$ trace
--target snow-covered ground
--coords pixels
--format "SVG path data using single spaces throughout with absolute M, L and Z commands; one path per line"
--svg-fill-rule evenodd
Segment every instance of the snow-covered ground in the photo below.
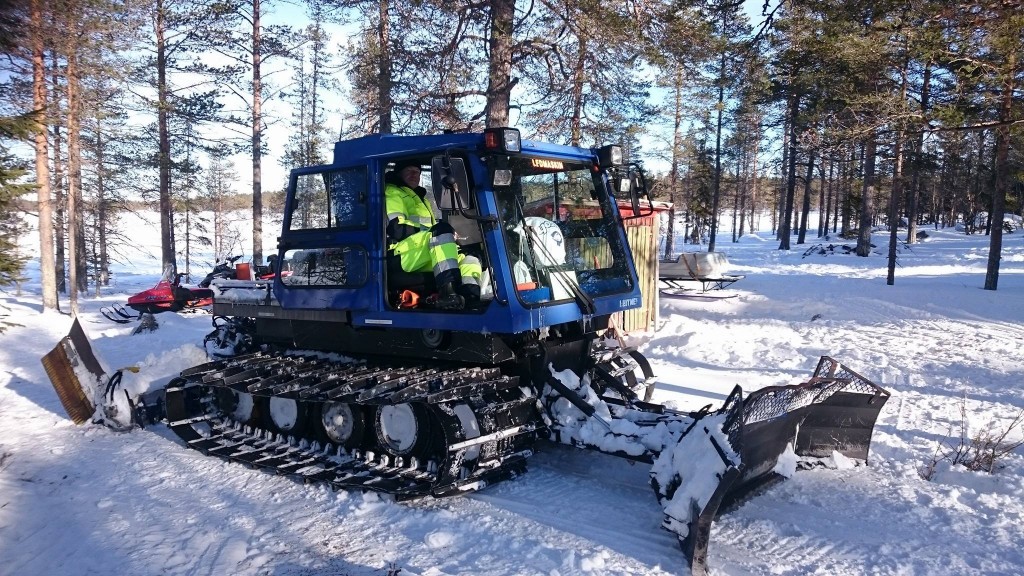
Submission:
M 768 232 L 718 244 L 744 279 L 728 289 L 731 299 L 662 299 L 661 324 L 643 348 L 660 377 L 655 400 L 688 408 L 719 402 L 735 383 L 750 389 L 806 379 L 821 355 L 833 356 L 893 393 L 876 426 L 869 468 L 804 471 L 718 518 L 713 529 L 708 562 L 715 574 L 1024 574 L 1024 449 L 1009 455 L 994 475 L 939 464 L 930 482 L 919 472 L 960 433 L 962 402 L 973 431 L 991 422 L 1004 427 L 1024 406 L 1024 234 L 1006 235 L 998 292 L 983 290 L 988 239 L 929 229 L 930 239 L 901 252 L 895 286 L 885 285 L 885 256 L 802 255 L 809 244 L 783 254 Z M 374 496 L 305 485 L 189 451 L 165 426 L 119 434 L 95 425 L 76 426 L 66 417 L 38 360 L 69 330 L 70 317 L 41 310 L 37 282 L 28 281 L 21 296 L 0 291 L 0 302 L 19 325 L 0 335 L 0 574 L 84 574 L 465 575 L 686 574 L 674 536 L 658 528 L 663 514 L 648 484 L 648 467 L 553 445 L 532 458 L 528 474 L 463 498 L 396 503 Z M 84 301 L 82 320 L 107 368 L 142 365 L 135 386 L 157 386 L 203 357 L 198 345 L 209 328 L 210 316 L 163 314 L 157 331 L 131 337 L 132 325 L 113 325 L 100 316 L 97 309 L 156 283 L 159 263 L 142 259 L 119 268 L 112 293 Z M 144 245 L 153 227 L 136 226 Z

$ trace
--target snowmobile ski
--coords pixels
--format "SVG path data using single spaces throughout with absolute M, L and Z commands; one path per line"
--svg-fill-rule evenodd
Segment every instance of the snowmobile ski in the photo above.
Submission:
M 137 314 L 132 314 L 119 304 L 113 304 L 113 305 L 100 308 L 100 313 L 106 318 L 116 323 L 124 324 L 129 323 L 137 319 L 139 315 Z

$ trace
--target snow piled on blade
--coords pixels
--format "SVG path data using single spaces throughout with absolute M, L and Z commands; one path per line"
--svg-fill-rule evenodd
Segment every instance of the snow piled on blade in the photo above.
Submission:
M 791 478 L 796 473 L 799 461 L 799 458 L 793 449 L 792 443 L 788 443 L 784 452 L 777 459 L 773 472 L 787 478 Z M 838 454 L 838 452 L 833 451 L 833 454 Z
M 631 418 L 642 417 L 638 412 L 620 407 L 609 406 L 589 384 L 589 374 L 581 378 L 571 370 L 557 370 L 549 366 L 552 377 L 557 379 L 568 388 L 577 392 L 584 401 L 595 409 L 593 416 L 588 417 L 577 407 L 549 387 L 545 388 L 545 396 L 550 403 L 549 410 L 563 437 L 562 442 L 572 444 L 589 446 L 608 453 L 618 453 L 634 457 L 659 452 L 674 441 L 674 436 L 687 422 L 678 420 L 669 424 L 663 422 L 653 426 L 640 427 Z
M 160 354 L 149 354 L 138 364 L 111 369 L 98 357 L 106 372 L 105 378 L 96 380 L 86 370 L 84 375 L 78 366 L 76 372 L 85 389 L 91 392 L 96 411 L 93 417 L 93 422 L 103 422 L 116 429 L 128 429 L 134 425 L 132 418 L 133 407 L 128 398 L 135 399 L 145 393 L 161 389 L 186 366 L 201 364 L 209 361 L 203 349 L 191 344 L 184 344 L 177 348 Z
M 148 354 L 138 365 L 138 372 L 125 371 L 122 386 L 134 397 L 138 395 L 164 387 L 170 380 L 186 368 L 205 363 L 210 361 L 203 348 L 194 344 L 184 344 L 178 347 L 158 354 L 154 353 Z
M 696 515 L 705 508 L 719 486 L 728 469 L 739 466 L 739 456 L 733 450 L 722 427 L 728 414 L 718 413 L 703 417 L 695 427 L 657 457 L 651 469 L 651 477 L 654 482 L 665 513 L 664 527 L 675 533 L 682 539 L 689 535 L 689 523 L 696 520 Z M 723 450 L 721 455 L 713 443 Z

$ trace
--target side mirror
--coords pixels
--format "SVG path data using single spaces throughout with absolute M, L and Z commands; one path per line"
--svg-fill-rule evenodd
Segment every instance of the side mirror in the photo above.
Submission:
M 442 156 L 434 156 L 431 163 L 432 188 L 438 208 L 443 211 L 459 211 L 471 209 L 471 197 L 465 164 L 462 158 Z
M 630 164 L 627 175 L 622 180 L 620 188 L 624 192 L 628 189 L 629 196 L 633 211 L 633 218 L 649 216 L 654 210 L 650 199 L 646 181 L 642 170 L 638 164 Z M 646 197 L 648 205 L 648 209 L 645 213 L 641 211 L 641 199 Z

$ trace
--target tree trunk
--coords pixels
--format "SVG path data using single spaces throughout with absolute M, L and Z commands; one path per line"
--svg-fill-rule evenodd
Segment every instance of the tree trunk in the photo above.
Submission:
M 381 0 L 379 5 L 378 40 L 379 47 L 378 76 L 377 88 L 378 92 L 378 104 L 379 108 L 378 133 L 383 134 L 392 134 L 392 110 L 393 106 L 392 95 L 392 68 L 390 50 L 390 33 L 389 0 Z
M 851 231 L 852 226 L 853 208 L 853 181 L 860 163 L 857 156 L 858 148 L 856 145 L 851 145 L 849 161 L 844 164 L 843 171 L 844 194 L 842 205 L 842 211 L 841 236 L 848 237 Z M 863 144 L 859 147 L 863 150 Z
M 895 144 L 896 154 L 894 164 L 893 187 L 890 199 L 889 212 L 888 216 L 890 229 L 888 258 L 887 285 L 894 285 L 895 270 L 897 255 L 898 229 L 898 200 L 903 194 L 903 179 L 904 147 L 905 131 L 901 128 L 897 133 Z
M 490 26 L 488 76 L 486 111 L 486 127 L 503 127 L 509 125 L 509 111 L 511 99 L 511 93 L 514 83 L 511 79 L 513 44 L 513 32 L 515 5 L 515 0 L 490 0 Z
M 992 228 L 984 289 L 989 290 L 997 290 L 1001 256 L 1003 224 L 1006 196 L 1009 190 L 1009 175 L 1010 121 L 1012 117 L 1014 98 L 1014 75 L 1016 71 L 1016 53 L 1010 52 L 1006 68 L 1008 72 L 1003 82 L 999 115 L 1001 123 L 996 130 L 995 155 L 995 183 L 993 197 L 991 218 L 995 223 Z
M 79 313 L 79 304 L 78 300 L 82 282 L 80 260 L 84 250 L 79 233 L 82 221 L 81 190 L 81 173 L 79 112 L 80 108 L 79 83 L 77 61 L 77 48 L 75 36 L 77 30 L 70 34 L 67 47 L 66 84 L 68 147 L 68 196 L 67 200 L 68 224 L 68 250 L 71 260 L 69 267 L 69 291 L 71 312 L 74 317 Z M 72 5 L 68 11 L 70 15 L 69 20 L 73 22 L 77 7 Z
M 791 224 L 794 206 L 796 167 L 796 118 L 799 107 L 800 95 L 794 92 L 790 94 L 789 98 L 787 114 L 789 118 L 788 123 L 790 127 L 788 149 L 788 161 L 786 165 L 786 183 L 785 206 L 784 212 L 780 220 L 779 234 L 780 238 L 779 250 L 790 250 Z
M 790 148 L 789 144 L 790 136 L 790 125 L 791 119 L 787 114 L 783 124 L 783 136 L 782 149 L 783 155 L 779 172 L 779 190 L 778 201 L 772 213 L 776 215 L 773 223 L 777 236 L 777 240 L 782 240 L 782 226 L 781 224 L 785 211 L 786 185 L 788 181 L 787 176 L 788 163 Z
M 67 293 L 66 245 L 66 208 L 65 179 L 62 148 L 62 140 L 59 121 L 55 121 L 53 125 L 53 164 L 54 168 L 53 185 L 55 196 L 55 279 L 58 293 Z M 60 92 L 58 56 L 54 50 L 51 54 L 52 61 L 51 74 L 53 88 L 52 92 L 54 97 L 53 108 L 54 112 L 60 110 L 59 96 Z
M 911 165 L 911 184 L 907 200 L 907 213 L 908 227 L 906 239 L 908 244 L 916 243 L 919 198 L 921 194 L 922 180 L 921 175 L 923 159 L 923 144 L 924 134 L 922 130 L 917 136 L 914 144 L 913 161 Z M 921 115 L 926 117 L 929 110 L 931 67 L 931 63 L 926 61 L 923 73 L 921 99 Z
M 817 234 L 818 239 L 823 237 L 828 226 L 829 216 L 829 208 L 831 204 L 831 200 L 826 191 L 825 155 L 823 151 L 821 159 L 821 165 L 819 169 L 819 220 Z
M 318 107 L 318 88 L 322 74 L 321 65 L 321 56 L 322 49 L 320 21 L 316 20 L 316 39 L 312 44 L 311 71 L 309 94 L 310 115 L 308 134 L 305 140 L 304 152 L 308 160 L 306 166 L 313 165 L 316 159 L 316 139 L 320 126 Z
M 834 173 L 835 155 L 830 161 L 829 182 L 829 194 L 832 199 L 832 217 L 831 226 L 833 234 L 839 230 L 840 207 L 838 186 L 836 184 L 836 176 Z M 826 235 L 829 231 L 826 228 Z
M 89 270 L 85 229 L 85 211 L 87 207 L 84 201 L 83 192 L 81 149 L 79 142 L 77 177 L 78 215 L 72 217 L 76 247 L 72 253 L 77 271 L 78 290 L 80 294 L 88 295 Z M 81 86 L 80 81 L 77 90 L 81 100 Z M 81 131 L 80 122 L 77 130 Z M 78 116 L 81 118 L 81 111 Z
M 740 180 L 740 166 L 738 162 L 735 168 L 735 184 L 733 196 L 732 227 L 732 242 L 737 243 L 737 217 L 739 213 L 739 200 L 740 192 L 739 194 Z
M 105 196 L 103 138 L 100 122 L 97 118 L 96 149 L 97 179 L 96 184 L 97 199 L 96 236 L 98 247 L 98 256 L 95 263 L 96 271 L 96 295 L 100 296 L 100 286 L 109 286 L 109 258 L 107 244 L 107 200 Z
M 872 133 L 867 139 L 864 146 L 864 167 L 862 193 L 856 255 L 866 257 L 870 254 L 871 246 L 871 233 L 873 214 L 873 197 L 875 193 L 876 136 Z
M 740 238 L 744 235 L 747 199 L 750 179 L 750 165 L 747 156 L 750 151 L 749 146 L 745 146 L 742 155 L 742 172 L 737 181 L 738 202 L 738 230 L 734 227 L 734 242 L 738 242 Z M 756 141 L 753 146 L 756 148 Z
M 683 66 L 677 65 L 675 69 L 673 123 L 673 141 L 669 180 L 669 200 L 673 207 L 670 209 L 665 238 L 664 257 L 668 260 L 673 254 L 674 250 L 675 204 L 677 200 L 679 163 L 681 152 L 681 127 L 683 115 L 682 99 L 683 95 Z
M 39 231 L 40 251 L 40 270 L 43 309 L 59 310 L 54 249 L 54 232 L 48 157 L 47 128 L 47 90 L 45 74 L 45 61 L 43 35 L 42 0 L 32 0 L 30 8 L 33 79 L 33 107 L 36 114 L 34 139 Z
M 261 155 L 262 122 L 261 107 L 262 90 L 261 77 L 262 46 L 261 39 L 261 9 L 260 0 L 253 0 L 252 37 L 252 65 L 253 69 L 252 82 L 253 95 L 252 118 L 252 180 L 253 235 L 252 260 L 254 264 L 262 263 L 262 211 Z
M 712 205 L 709 240 L 708 252 L 714 252 L 718 227 L 719 209 L 721 190 L 721 143 L 724 103 L 724 94 L 726 54 L 724 47 L 720 57 L 719 65 L 718 92 L 716 131 L 715 168 L 712 196 Z M 723 12 L 723 30 L 725 23 L 725 12 Z
M 757 209 L 757 201 L 759 190 L 759 176 L 758 163 L 759 141 L 761 134 L 761 118 L 759 115 L 756 125 L 754 146 L 753 147 L 752 170 L 752 182 L 750 194 L 750 221 L 750 232 L 754 234 L 757 230 L 755 222 L 755 212 Z
M 166 69 L 167 65 L 165 32 L 166 26 L 166 17 L 164 0 L 157 0 L 155 28 L 157 51 L 158 129 L 159 201 L 162 269 L 169 265 L 176 267 L 175 247 L 173 237 L 173 219 L 171 197 L 170 145 L 168 121 L 169 104 Z
M 806 175 L 805 180 L 805 187 L 801 212 L 801 218 L 797 243 L 799 245 L 805 244 L 806 234 L 810 209 L 813 175 L 815 163 L 816 149 L 812 147 L 808 151 L 808 158 Z

